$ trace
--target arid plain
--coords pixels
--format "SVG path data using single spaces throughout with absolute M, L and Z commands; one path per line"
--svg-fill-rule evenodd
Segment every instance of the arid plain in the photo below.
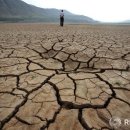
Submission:
M 0 24 L 0 129 L 3 130 L 113 130 L 111 129 L 120 130 L 130 130 L 130 125 L 123 124 L 125 119 L 130 119 L 130 26 L 126 25 L 65 25 L 63 28 L 58 25 L 38 24 L 22 24 Z M 109 123 L 111 118 L 114 118 L 117 117 L 114 123 L 113 122 Z M 121 119 L 121 126 L 117 120 L 117 119 Z

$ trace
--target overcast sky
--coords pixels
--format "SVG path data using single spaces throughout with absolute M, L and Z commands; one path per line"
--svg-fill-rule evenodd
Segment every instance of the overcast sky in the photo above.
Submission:
M 25 1 L 25 2 L 39 7 L 46 8 L 50 8 L 65 9 L 73 13 L 78 14 L 84 15 L 92 18 L 96 20 L 102 21 L 105 22 L 115 22 L 127 20 L 129 19 L 130 21 L 130 0 L 22 0 Z

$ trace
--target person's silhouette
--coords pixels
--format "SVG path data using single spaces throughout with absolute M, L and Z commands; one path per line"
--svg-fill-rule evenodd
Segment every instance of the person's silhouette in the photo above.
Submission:
M 60 15 L 60 26 L 62 26 L 63 28 L 64 22 L 64 14 L 63 10 L 61 10 Z

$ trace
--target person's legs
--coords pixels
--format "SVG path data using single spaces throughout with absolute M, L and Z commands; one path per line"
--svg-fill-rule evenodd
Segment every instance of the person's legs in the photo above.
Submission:
M 62 26 L 62 18 L 60 18 L 60 26 Z
M 61 21 L 61 26 L 63 26 L 64 22 L 64 18 L 62 16 Z
M 62 27 L 64 24 L 64 17 L 62 20 Z

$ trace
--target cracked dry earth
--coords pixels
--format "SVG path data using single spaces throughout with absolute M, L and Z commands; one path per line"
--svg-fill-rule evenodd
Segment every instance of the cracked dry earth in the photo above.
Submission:
M 122 119 L 130 118 L 130 26 L 98 25 L 66 25 L 62 28 L 57 25 L 33 24 L 0 24 L 0 129 L 3 130 L 110 130 L 114 129 L 121 130 L 130 130 L 130 125 L 126 126 L 122 125 L 118 128 L 114 127 L 114 128 L 109 125 L 109 120 L 113 117 L 118 117 Z

